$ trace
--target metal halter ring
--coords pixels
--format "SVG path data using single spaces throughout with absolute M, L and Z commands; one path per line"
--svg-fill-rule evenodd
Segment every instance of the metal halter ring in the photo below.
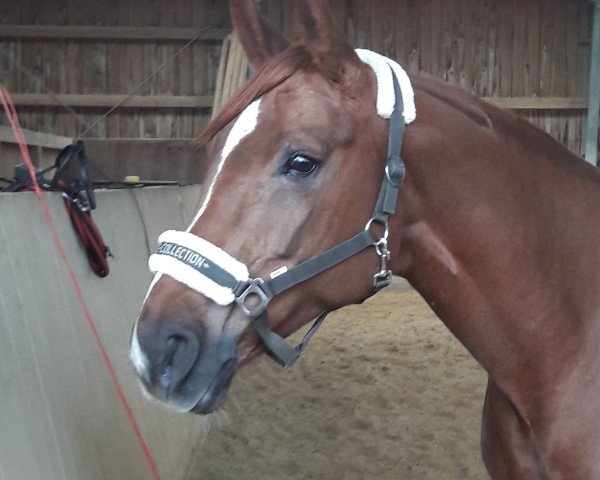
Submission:
M 384 230 L 383 236 L 379 237 L 378 241 L 374 241 L 373 245 L 377 245 L 381 239 L 386 240 L 387 243 L 389 232 L 389 224 L 387 218 L 380 218 L 372 217 L 367 223 L 365 227 L 365 231 L 370 231 L 373 223 L 377 223 L 383 226 Z

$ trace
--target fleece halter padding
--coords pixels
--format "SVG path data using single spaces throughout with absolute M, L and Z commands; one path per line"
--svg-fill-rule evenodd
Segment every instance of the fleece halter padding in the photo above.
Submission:
M 165 232 L 158 237 L 159 244 L 157 252 L 150 257 L 149 264 L 151 272 L 166 274 L 201 294 L 206 296 L 219 305 L 223 306 L 231 304 L 236 299 L 233 291 L 240 282 L 248 281 L 249 273 L 246 265 L 242 263 L 215 245 L 191 233 L 174 231 Z
M 389 119 L 394 111 L 396 103 L 396 97 L 394 92 L 393 75 L 397 78 L 401 90 L 403 105 L 403 114 L 406 125 L 412 123 L 416 118 L 416 108 L 414 98 L 414 92 L 408 75 L 404 69 L 396 62 L 382 55 L 372 51 L 364 49 L 356 49 L 355 52 L 363 62 L 370 66 L 375 74 L 377 82 L 377 93 L 376 106 L 378 115 L 383 118 Z

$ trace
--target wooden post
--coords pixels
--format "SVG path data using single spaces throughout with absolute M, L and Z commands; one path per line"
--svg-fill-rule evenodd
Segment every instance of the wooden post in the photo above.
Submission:
M 231 41 L 231 35 L 228 35 L 224 40 L 222 46 L 218 70 L 216 86 L 213 104 L 212 116 L 214 117 L 220 109 L 222 103 L 221 100 L 224 84 L 225 75 L 226 71 L 226 63 L 229 53 Z
M 591 22 L 591 0 L 580 0 L 579 10 L 580 8 L 579 43 L 579 92 L 581 96 L 585 98 L 587 109 L 587 101 L 589 97 L 588 86 L 589 88 L 589 70 L 591 57 L 590 53 L 592 20 Z M 579 150 L 579 155 L 584 159 L 586 145 L 587 113 L 582 117 L 581 124 L 581 136 Z
M 600 118 L 600 0 L 596 0 L 593 16 L 594 16 L 591 49 L 590 72 L 589 80 L 588 113 L 586 125 L 586 141 L 585 158 L 587 162 L 595 166 L 597 165 L 598 157 L 598 137 Z

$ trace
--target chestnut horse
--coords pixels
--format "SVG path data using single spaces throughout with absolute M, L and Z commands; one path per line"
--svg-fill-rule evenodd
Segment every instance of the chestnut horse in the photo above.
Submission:
M 600 273 L 600 249 L 593 248 L 592 238 L 600 238 L 600 179 L 596 171 L 545 134 L 512 113 L 494 107 L 440 81 L 414 76 L 411 80 L 417 117 L 406 129 L 401 149 L 407 173 L 394 204 L 397 213 L 389 216 L 388 265 L 378 249 L 366 248 L 275 296 L 269 304 L 266 331 L 285 337 L 323 312 L 361 301 L 373 293 L 373 274 L 387 268 L 409 280 L 445 324 L 489 373 L 482 428 L 483 459 L 493 479 L 600 479 Z M 392 123 L 377 113 L 383 92 L 375 70 L 361 60 L 334 26 L 326 0 L 296 1 L 299 40 L 292 45 L 259 14 L 251 0 L 230 0 L 232 19 L 256 73 L 205 130 L 209 158 L 215 159 L 202 206 L 187 232 L 170 232 L 162 241 L 154 271 L 158 271 L 133 331 L 131 358 L 147 392 L 177 409 L 206 414 L 218 408 L 236 370 L 266 348 L 241 306 L 251 310 L 262 297 L 257 289 L 239 305 L 232 303 L 241 293 L 227 283 L 256 276 L 267 279 L 317 256 L 363 231 L 379 199 Z M 217 269 L 223 280 L 204 277 L 202 271 Z M 405 117 L 411 101 L 409 90 L 403 90 Z

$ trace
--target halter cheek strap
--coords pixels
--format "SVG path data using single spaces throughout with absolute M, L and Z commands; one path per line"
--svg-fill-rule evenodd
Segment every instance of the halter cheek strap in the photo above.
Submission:
M 211 299 L 220 305 L 229 305 L 235 301 L 244 313 L 250 318 L 268 353 L 276 362 L 285 367 L 289 367 L 296 361 L 304 347 L 329 312 L 322 312 L 298 346 L 292 347 L 285 340 L 270 329 L 267 312 L 268 303 L 278 294 L 312 278 L 368 248 L 373 246 L 380 261 L 380 269 L 374 276 L 371 295 L 390 284 L 392 272 L 386 267 L 391 255 L 387 247 L 389 217 L 395 213 L 398 194 L 405 175 L 405 169 L 401 154 L 405 122 L 402 93 L 396 74 L 390 66 L 395 98 L 394 110 L 390 118 L 388 154 L 385 173 L 373 216 L 368 221 L 363 231 L 335 247 L 294 267 L 279 269 L 268 279 L 250 277 L 247 266 L 207 240 L 185 232 L 168 231 L 159 236 L 159 250 L 149 258 L 150 269 L 158 273 L 164 273 Z M 380 224 L 384 233 L 377 238 L 373 233 L 373 224 Z

